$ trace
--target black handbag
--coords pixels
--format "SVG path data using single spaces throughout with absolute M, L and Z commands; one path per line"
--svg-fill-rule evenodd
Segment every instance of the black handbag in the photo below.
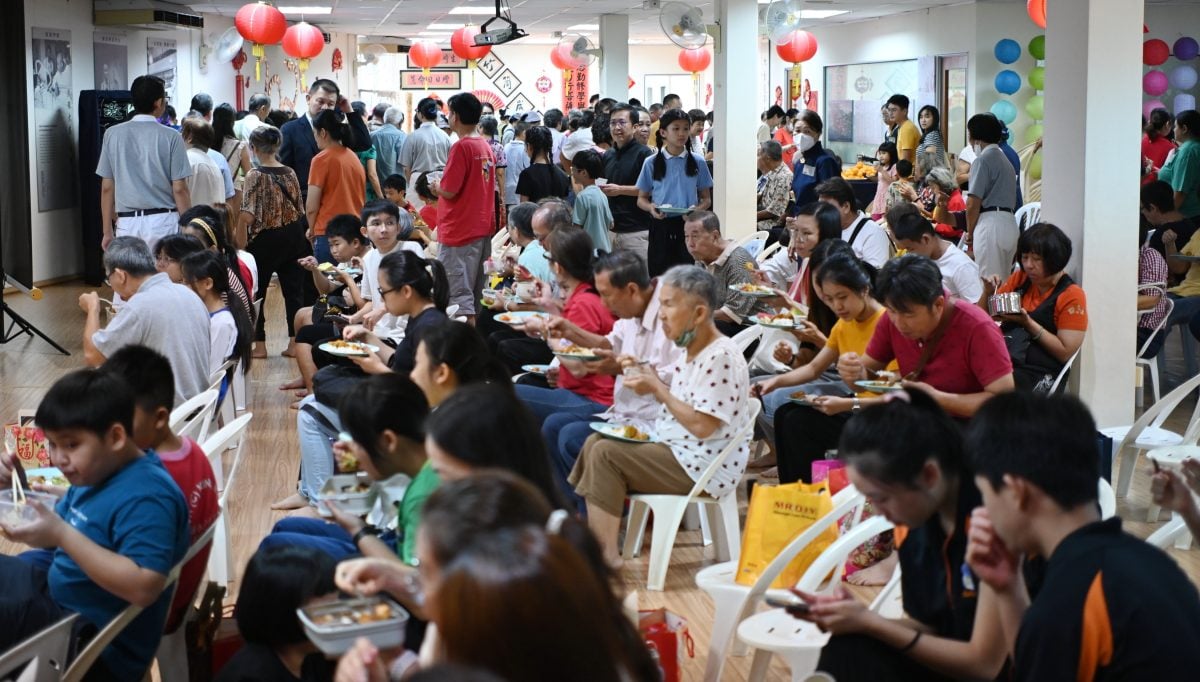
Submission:
M 313 383 L 315 399 L 322 404 L 337 409 L 345 397 L 353 392 L 356 387 L 368 376 L 356 366 L 333 364 L 322 367 L 314 374 Z

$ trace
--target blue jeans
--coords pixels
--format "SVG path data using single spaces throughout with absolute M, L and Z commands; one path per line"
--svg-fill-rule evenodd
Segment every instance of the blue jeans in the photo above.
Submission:
M 333 258 L 330 250 L 327 237 L 323 235 L 314 237 L 312 245 L 313 249 L 313 254 L 318 263 L 326 263 L 337 264 Z
M 1200 296 L 1181 297 L 1174 294 L 1167 294 L 1174 302 L 1174 306 L 1168 319 L 1164 333 L 1176 324 L 1187 324 L 1194 337 L 1200 340 Z
M 301 458 L 301 477 L 299 485 L 299 493 L 313 503 L 323 484 L 334 474 L 334 463 L 332 446 L 341 430 L 340 420 L 335 409 L 319 403 L 312 394 L 302 400 L 297 416 L 297 427 L 300 444 Z
M 565 412 L 590 416 L 605 411 L 607 407 L 568 390 L 560 388 L 552 389 L 520 384 L 516 384 L 514 389 L 518 398 L 522 400 L 534 415 L 537 422 L 540 427 L 550 415 Z
M 576 494 L 573 487 L 567 481 L 585 441 L 593 432 L 588 423 L 597 420 L 590 414 L 567 412 L 559 412 L 546 418 L 542 427 L 542 432 L 547 448 L 553 474 L 560 488 L 583 514 L 586 510 L 584 499 Z
M 361 554 L 349 534 L 337 524 L 317 519 L 296 517 L 288 517 L 277 522 L 270 533 L 261 541 L 259 549 L 283 546 L 300 546 L 317 548 L 337 561 Z M 396 537 L 394 531 L 379 535 L 380 540 L 395 549 Z

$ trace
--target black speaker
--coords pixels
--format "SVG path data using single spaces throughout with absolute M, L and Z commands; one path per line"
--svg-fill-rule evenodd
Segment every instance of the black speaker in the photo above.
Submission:
M 102 285 L 104 277 L 102 241 L 103 235 L 100 205 L 100 191 L 101 179 L 95 173 L 102 147 L 103 135 L 109 127 L 125 121 L 130 117 L 133 107 L 130 91 L 121 90 L 87 90 L 79 92 L 79 181 L 81 201 L 80 216 L 84 263 L 84 278 L 86 283 L 93 286 Z

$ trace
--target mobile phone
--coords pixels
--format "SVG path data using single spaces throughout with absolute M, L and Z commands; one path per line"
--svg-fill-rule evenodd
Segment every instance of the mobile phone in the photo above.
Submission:
M 326 314 L 323 319 L 328 322 L 348 324 L 350 321 L 348 317 L 342 314 Z
M 782 599 L 770 596 L 766 596 L 764 600 L 768 605 L 774 608 L 783 608 L 792 612 L 807 613 L 810 609 L 810 604 L 799 600 Z

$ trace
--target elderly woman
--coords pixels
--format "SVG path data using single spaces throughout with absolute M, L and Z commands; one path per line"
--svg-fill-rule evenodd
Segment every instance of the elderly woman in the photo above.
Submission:
M 624 377 L 624 387 L 641 395 L 651 395 L 663 405 L 654 424 L 656 443 L 632 444 L 595 435 L 586 440 L 569 480 L 587 504 L 589 525 L 602 545 L 606 560 L 619 565 L 617 538 L 624 501 L 628 493 L 686 494 L 712 461 L 728 446 L 739 425 L 749 417 L 748 373 L 742 355 L 733 342 L 718 331 L 712 317 L 723 296 L 714 277 L 698 266 L 675 266 L 665 274 L 660 285 L 659 312 L 663 333 L 686 353 L 674 370 L 670 386 L 662 382 L 656 374 L 642 370 L 637 359 L 627 355 L 619 359 L 630 371 Z M 707 483 L 705 492 L 716 497 L 733 493 L 748 460 L 748 444 L 744 443 Z
M 920 205 L 931 215 L 935 205 L 940 205 L 947 211 L 952 213 L 966 210 L 966 203 L 952 173 L 948 167 L 942 166 L 931 169 L 925 176 L 925 187 L 930 190 L 934 205 L 926 206 L 923 201 Z M 955 224 L 939 222 L 935 224 L 935 230 L 939 236 L 956 243 L 962 237 L 963 231 Z
M 999 315 L 1013 366 L 1013 374 L 1017 389 L 1045 393 L 1049 391 L 1059 373 L 1082 344 L 1088 325 L 1085 292 L 1064 272 L 1072 253 L 1072 242 L 1058 227 L 1047 223 L 1037 223 L 1022 233 L 1017 246 L 1020 269 L 1001 284 L 999 276 L 991 278 L 998 294 L 1013 292 L 1020 294 L 1022 311 L 1017 315 Z

